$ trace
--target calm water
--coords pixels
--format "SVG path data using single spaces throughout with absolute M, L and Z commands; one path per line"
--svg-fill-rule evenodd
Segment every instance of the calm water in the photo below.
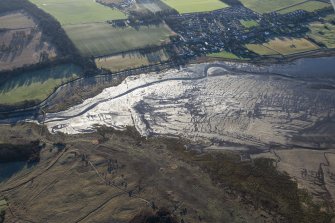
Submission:
M 5 181 L 15 174 L 16 173 L 26 168 L 27 168 L 27 162 L 23 161 L 18 161 L 16 162 L 0 163 L 0 182 Z
M 227 63 L 228 66 L 232 68 L 239 69 L 244 71 L 268 73 L 274 73 L 292 76 L 293 77 L 308 78 L 308 79 L 312 78 L 321 79 L 335 79 L 335 57 L 322 57 L 320 58 L 307 58 L 299 59 L 289 63 L 285 63 L 268 65 L 256 65 L 245 63 Z

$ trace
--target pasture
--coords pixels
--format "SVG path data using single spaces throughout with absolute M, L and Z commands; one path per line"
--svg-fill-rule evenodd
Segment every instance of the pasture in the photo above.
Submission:
M 316 22 L 309 24 L 310 33 L 309 31 L 308 36 L 316 41 L 316 42 L 324 44 L 327 48 L 335 48 L 335 25 L 334 25 L 330 23 L 325 23 L 323 24 L 319 22 Z
M 240 58 L 236 55 L 232 53 L 225 51 L 220 51 L 222 52 L 208 54 L 207 56 L 210 57 L 220 58 L 231 59 L 238 59 Z
M 183 14 L 185 13 L 204 12 L 211 11 L 219 9 L 228 7 L 228 5 L 224 3 L 219 0 L 162 0 L 163 2 L 172 8 L 176 9 L 179 13 Z
M 322 9 L 326 7 L 331 7 L 331 4 L 325 3 L 326 2 L 314 1 L 310 1 L 300 4 L 281 10 L 279 10 L 278 13 L 283 14 L 289 13 L 298 10 L 302 10 L 310 12 L 316 11 Z
M 0 86 L 0 100 L 1 104 L 11 105 L 14 104 L 21 103 L 25 101 L 41 101 L 48 97 L 54 90 L 58 86 L 61 84 L 78 77 L 81 72 L 81 69 L 74 65 L 68 64 L 66 65 L 61 65 L 45 69 L 28 72 L 15 76 Z
M 255 27 L 253 26 L 258 26 L 258 22 L 254 20 L 240 20 L 240 23 L 246 28 Z
M 56 18 L 62 25 L 75 24 L 97 22 L 103 22 L 109 20 L 121 19 L 125 19 L 126 15 L 122 12 L 116 9 L 111 8 L 100 4 L 94 1 L 90 0 L 70 0 L 72 1 L 64 0 L 29 0 L 33 3 L 42 9 Z
M 159 45 L 165 42 L 169 41 L 169 36 L 174 34 L 167 26 L 163 24 L 156 26 L 142 26 L 137 29 L 131 27 L 121 28 L 116 28 L 106 23 L 95 23 L 93 24 L 85 24 L 66 26 L 64 28 L 66 32 L 75 45 L 79 50 L 83 56 L 94 56 L 94 57 L 110 55 L 122 52 L 146 47 L 150 45 Z
M 275 38 L 264 44 L 263 43 L 264 46 L 273 50 L 283 55 L 288 55 L 292 54 L 297 53 L 314 50 L 320 48 L 311 42 L 303 38 Z
M 241 3 L 246 7 L 256 12 L 261 13 L 268 13 L 274 11 L 276 11 L 289 6 L 303 2 L 305 0 L 240 0 Z
M 262 56 L 271 55 L 278 55 L 278 52 L 275 51 L 271 49 L 260 44 L 246 44 L 245 47 L 249 50 L 257 54 Z
M 116 72 L 124 70 L 131 68 L 138 68 L 138 67 L 150 65 L 155 64 L 166 61 L 170 58 L 168 56 L 163 49 L 155 52 L 146 54 L 145 55 L 138 53 L 140 52 L 135 52 L 123 54 L 121 54 L 113 56 L 100 58 L 95 59 L 95 62 L 98 68 L 102 68 L 107 69 L 113 72 Z

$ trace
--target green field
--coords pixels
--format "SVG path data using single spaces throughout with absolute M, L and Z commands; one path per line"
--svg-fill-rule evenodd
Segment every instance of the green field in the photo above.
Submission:
M 304 1 L 305 0 L 240 0 L 240 1 L 245 7 L 249 8 L 254 11 L 260 13 L 268 13 L 274 11 L 276 11 L 294 4 L 300 3 Z
M 245 45 L 247 49 L 259 55 L 265 56 L 268 55 L 275 55 L 279 54 L 275 51 L 260 44 L 247 44 Z
M 273 50 L 283 55 L 289 55 L 291 54 L 304 52 L 318 49 L 319 47 L 314 44 L 311 42 L 303 38 L 275 38 L 266 43 L 263 44 L 264 46 Z
M 109 20 L 118 19 L 125 19 L 126 15 L 121 12 L 121 11 L 107 7 L 95 2 L 94 0 L 29 0 L 33 3 L 37 5 L 37 6 L 53 16 L 63 25 L 71 24 L 75 24 L 95 22 L 101 22 Z
M 278 13 L 283 14 L 289 13 L 298 10 L 304 10 L 310 12 L 312 12 L 326 7 L 330 7 L 332 5 L 324 2 L 314 1 L 309 1 L 295 6 L 294 6 L 278 11 Z
M 24 73 L 20 75 L 14 77 L 9 80 L 0 86 L 0 100 L 1 104 L 5 104 L 9 105 L 19 103 L 25 101 L 34 100 L 39 101 L 43 100 L 49 96 L 57 86 L 72 79 L 77 78 L 81 72 L 80 68 L 74 65 L 60 65 L 54 67 L 31 72 Z
M 187 13 L 202 12 L 211 11 L 223 8 L 228 7 L 228 5 L 218 0 L 161 0 L 165 3 L 172 8 L 176 9 L 179 13 L 184 14 L 182 13 Z
M 257 21 L 253 20 L 240 20 L 240 22 L 244 27 L 248 28 L 253 27 L 258 25 Z
M 327 48 L 335 48 L 335 25 L 328 23 L 323 24 L 319 22 L 314 22 L 309 25 L 310 32 L 308 34 L 309 37 L 313 39 L 317 42 L 324 44 Z
M 165 25 L 162 24 L 157 26 L 143 26 L 137 29 L 129 27 L 125 28 L 115 28 L 106 23 L 95 23 L 93 24 L 85 24 L 66 26 L 64 28 L 66 32 L 75 45 L 84 56 L 103 56 L 145 47 L 149 45 L 159 45 L 165 41 L 168 41 L 168 37 L 173 34 L 170 29 Z
M 224 58 L 229 59 L 239 59 L 239 57 L 232 53 L 225 51 L 220 51 L 222 52 L 208 54 L 207 56 L 210 57 Z

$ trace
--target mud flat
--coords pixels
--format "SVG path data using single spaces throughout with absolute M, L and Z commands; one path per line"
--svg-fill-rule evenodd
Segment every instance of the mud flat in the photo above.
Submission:
M 214 142 L 220 144 L 226 142 L 254 146 L 265 149 L 273 145 L 292 146 L 292 143 L 300 145 L 305 139 L 295 137 L 306 129 L 311 129 L 319 123 L 334 116 L 335 112 L 335 100 L 334 91 L 330 89 L 313 89 L 311 85 L 325 80 L 316 78 L 312 81 L 305 77 L 299 77 L 299 72 L 293 76 L 273 72 L 280 68 L 271 67 L 271 72 L 267 69 L 250 65 L 239 65 L 238 70 L 231 69 L 232 64 L 201 64 L 187 67 L 180 70 L 170 70 L 166 72 L 157 74 L 150 73 L 126 78 L 120 85 L 105 89 L 101 94 L 86 100 L 81 104 L 62 112 L 46 114 L 45 122 L 51 132 L 62 132 L 70 134 L 74 134 L 95 131 L 96 125 L 106 125 L 119 129 L 123 129 L 127 126 L 134 126 L 144 136 L 160 135 L 171 136 L 178 136 L 190 139 L 196 142 Z M 318 144 L 313 141 L 303 145 L 320 148 L 328 148 L 334 144 L 332 132 L 317 132 L 326 139 L 324 144 Z

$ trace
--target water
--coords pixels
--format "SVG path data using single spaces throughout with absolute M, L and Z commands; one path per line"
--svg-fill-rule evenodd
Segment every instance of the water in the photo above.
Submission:
M 300 77 L 298 76 L 307 77 L 315 77 L 316 74 L 318 78 L 335 78 L 335 57 L 323 57 L 321 58 L 306 58 L 297 60 L 291 63 L 285 64 L 272 65 L 270 68 L 270 71 L 283 73 L 287 75 L 295 76 Z
M 15 161 L 17 162 L 0 163 L 0 182 L 6 181 L 7 180 L 14 175 L 20 171 L 26 168 L 28 168 L 27 162 L 23 161 Z

